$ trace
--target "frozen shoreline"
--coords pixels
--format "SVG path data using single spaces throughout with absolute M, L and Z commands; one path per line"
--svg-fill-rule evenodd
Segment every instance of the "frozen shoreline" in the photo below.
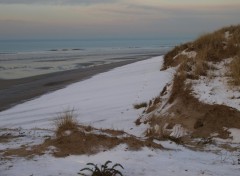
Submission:
M 165 53 L 170 48 L 162 48 L 156 49 L 146 49 L 142 48 L 136 49 L 132 48 L 123 50 L 124 49 L 111 49 L 81 50 L 52 51 L 38 52 L 24 52 L 4 54 L 0 54 L 0 60 L 1 64 L 0 69 L 0 79 L 8 80 L 15 79 L 20 79 L 40 75 L 71 70 L 89 68 L 101 65 L 109 64 L 129 60 L 135 60 L 142 57 L 151 56 L 161 55 Z
M 147 55 L 143 56 L 135 56 L 135 59 L 131 59 L 118 62 L 111 63 L 88 68 L 80 69 L 69 70 L 60 72 L 52 73 L 25 78 L 20 79 L 4 80 L 0 80 L 0 111 L 5 110 L 15 105 L 23 102 L 37 97 L 49 92 L 57 90 L 63 88 L 72 83 L 84 80 L 93 76 L 100 73 L 108 71 L 114 68 L 118 67 L 132 63 L 142 60 L 150 58 L 155 55 Z
M 18 105 L 5 111 L 0 112 L 1 123 L 1 127 L 7 128 L 15 127 L 32 128 L 36 127 L 41 128 L 46 128 L 51 127 L 50 121 L 55 118 L 57 114 L 73 107 L 78 115 L 78 120 L 83 123 L 92 125 L 98 128 L 105 128 L 122 129 L 127 132 L 134 133 L 132 129 L 135 125 L 134 122 L 141 113 L 142 110 L 136 110 L 133 108 L 133 104 L 144 102 L 158 95 L 165 85 L 172 80 L 172 70 L 160 71 L 160 68 L 163 60 L 162 55 L 123 66 L 104 73 L 98 74 L 90 79 L 84 80 L 68 86 L 67 87 L 42 96 L 36 99 Z M 129 126 L 125 124 L 129 122 Z

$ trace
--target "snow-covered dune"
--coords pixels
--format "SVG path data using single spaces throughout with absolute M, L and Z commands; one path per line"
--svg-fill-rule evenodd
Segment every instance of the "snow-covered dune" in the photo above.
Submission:
M 38 128 L 53 128 L 52 121 L 58 114 L 68 109 L 74 108 L 79 122 L 101 128 L 119 129 L 135 135 L 140 136 L 148 126 L 145 124 L 137 128 L 134 122 L 141 113 L 142 109 L 136 111 L 133 107 L 133 104 L 149 100 L 158 95 L 165 85 L 171 81 L 175 71 L 173 68 L 164 71 L 160 71 L 163 60 L 164 59 L 160 56 L 114 69 L 108 72 L 100 74 L 89 79 L 78 83 L 73 84 L 61 90 L 56 91 L 35 99 L 16 106 L 10 109 L 0 113 L 0 128 L 15 128 L 22 127 L 23 129 L 13 130 L 2 130 L 0 134 L 17 134 L 17 138 L 5 143 L 0 143 L 0 153 L 5 150 L 22 146 L 28 146 L 29 151 L 32 145 L 42 143 L 45 136 L 54 135 L 51 131 L 35 129 Z M 123 165 L 125 169 L 120 171 L 126 176 L 134 176 L 139 175 L 154 176 L 158 175 L 173 176 L 181 175 L 185 176 L 200 175 L 209 175 L 223 176 L 227 175 L 238 176 L 240 171 L 237 162 L 238 157 L 237 152 L 231 153 L 224 150 L 218 153 L 193 151 L 168 141 L 159 141 L 155 140 L 153 141 L 173 150 L 162 150 L 144 147 L 142 150 L 134 151 L 128 150 L 128 146 L 122 144 L 110 150 L 92 155 L 73 155 L 62 158 L 56 158 L 47 151 L 41 156 L 34 156 L 31 159 L 22 157 L 11 156 L 11 159 L 4 160 L 0 160 L 0 176 L 22 176 L 31 175 L 48 176 L 67 175 L 72 176 L 77 175 L 80 169 L 85 167 L 87 162 L 92 162 L 98 164 L 102 164 L 109 159 L 115 163 L 119 163 Z
M 146 60 L 131 64 L 111 70 L 111 71 L 97 75 L 87 80 L 73 84 L 65 88 L 45 95 L 41 97 L 16 106 L 10 109 L 0 113 L 0 118 L 1 122 L 0 127 L 5 128 L 13 127 L 32 128 L 53 128 L 52 120 L 60 113 L 70 109 L 74 109 L 78 120 L 81 123 L 89 124 L 96 127 L 107 128 L 112 128 L 126 131 L 137 135 L 139 133 L 131 128 L 136 128 L 134 122 L 141 113 L 141 111 L 133 109 L 133 104 L 149 100 L 159 94 L 162 89 L 172 78 L 172 70 L 159 71 L 163 61 L 163 57 L 159 56 Z

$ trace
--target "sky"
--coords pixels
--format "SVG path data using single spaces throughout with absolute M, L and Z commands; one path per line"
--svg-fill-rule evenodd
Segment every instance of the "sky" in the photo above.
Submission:
M 228 25 L 240 24 L 240 0 L 148 0 L 40 0 L 0 0 L 0 39 L 150 39 L 173 38 L 192 38 Z

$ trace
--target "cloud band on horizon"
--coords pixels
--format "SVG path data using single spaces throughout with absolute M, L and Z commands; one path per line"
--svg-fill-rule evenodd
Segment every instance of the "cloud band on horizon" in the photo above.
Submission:
M 56 5 L 75 5 L 80 4 L 89 5 L 94 4 L 109 3 L 113 3 L 119 0 L 40 0 L 42 1 L 34 0 L 0 0 L 0 4 L 39 4 Z

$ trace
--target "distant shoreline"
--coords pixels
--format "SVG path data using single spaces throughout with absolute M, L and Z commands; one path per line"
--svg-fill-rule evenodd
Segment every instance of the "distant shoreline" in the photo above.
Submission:
M 20 79 L 4 80 L 0 80 L 0 111 L 3 111 L 23 102 L 33 99 L 42 95 L 65 87 L 70 84 L 87 79 L 97 74 L 108 71 L 114 68 L 122 66 L 139 61 L 151 58 L 152 57 L 161 55 L 164 53 L 159 53 L 158 55 L 154 54 L 145 55 L 138 58 L 140 56 L 136 56 L 136 59 L 117 62 L 93 67 L 89 68 L 79 69 L 65 71 L 52 73 L 41 75 L 30 77 Z

